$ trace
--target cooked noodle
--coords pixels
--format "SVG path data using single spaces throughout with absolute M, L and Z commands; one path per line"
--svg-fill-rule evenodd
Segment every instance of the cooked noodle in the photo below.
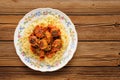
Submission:
M 48 26 L 49 25 L 53 25 L 60 29 L 61 33 L 62 47 L 59 51 L 57 51 L 55 55 L 51 58 L 49 58 L 45 57 L 44 62 L 45 62 L 50 65 L 52 65 L 57 61 L 59 61 L 62 57 L 63 54 L 66 49 L 69 42 L 69 37 L 64 26 L 60 21 L 58 16 L 48 15 L 44 16 L 41 16 L 39 19 L 35 20 L 31 23 L 30 24 L 29 26 L 24 29 L 24 32 L 22 38 L 20 39 L 21 43 L 20 42 L 22 50 L 29 56 L 33 56 L 38 59 L 39 59 L 39 56 L 38 56 L 34 54 L 33 53 L 30 48 L 30 45 L 28 37 L 29 37 L 29 36 L 33 31 L 36 25 L 40 25 L 44 27 Z

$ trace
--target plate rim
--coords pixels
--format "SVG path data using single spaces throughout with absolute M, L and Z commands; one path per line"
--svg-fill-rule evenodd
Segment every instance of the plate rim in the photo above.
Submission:
M 17 54 L 22 62 L 23 63 L 28 67 L 36 71 L 46 72 L 50 72 L 58 70 L 62 68 L 68 64 L 73 57 L 73 55 L 74 55 L 77 48 L 78 42 L 78 36 L 74 25 L 69 17 L 63 12 L 57 9 L 49 8 L 36 8 L 38 9 L 34 9 L 30 11 L 23 16 L 18 23 L 14 33 L 14 44 L 15 50 Z M 75 34 L 76 41 L 75 42 L 75 47 L 73 52 L 69 59 L 66 61 L 67 62 L 63 64 L 58 66 L 59 67 L 54 69 L 50 69 L 48 70 L 49 69 L 43 70 L 37 69 L 33 67 L 30 66 L 22 57 L 19 53 L 19 51 L 16 44 L 17 40 L 16 41 L 17 33 L 19 29 L 18 29 L 20 24 L 24 19 L 26 17 L 30 14 L 37 11 L 37 10 L 41 10 L 42 9 L 49 9 L 54 10 L 58 12 L 60 12 L 60 15 L 62 12 L 62 15 L 66 17 L 70 22 L 73 27 Z

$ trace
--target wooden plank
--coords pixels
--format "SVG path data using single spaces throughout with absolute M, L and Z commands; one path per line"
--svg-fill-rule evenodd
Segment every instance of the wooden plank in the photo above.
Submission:
M 114 25 L 109 26 L 97 25 L 76 25 L 76 29 L 78 34 L 78 39 L 81 40 L 120 40 L 120 30 L 119 25 L 114 26 Z M 13 40 L 13 37 L 15 29 L 17 25 L 15 24 L 0 24 L 0 40 Z
M 120 24 L 120 15 L 91 15 L 93 16 L 89 15 L 85 16 L 83 15 L 79 16 L 75 16 L 69 15 L 70 19 L 72 20 L 74 24 L 85 25 L 90 25 L 88 24 L 95 25 L 107 25 L 116 24 Z M 6 24 L 10 23 L 14 23 L 15 24 L 16 23 L 17 25 L 20 20 L 24 15 L 0 15 L 0 23 L 5 23 L 3 24 L 8 23 Z
M 57 1 L 59 0 L 55 1 L 57 0 L 45 0 L 47 1 L 41 0 L 42 1 L 36 0 L 37 1 L 31 0 L 32 1 L 26 0 L 1 0 L 0 3 L 0 14 L 22 14 L 26 13 L 31 10 L 37 8 L 42 8 L 47 7 L 56 8 L 66 13 L 71 14 L 120 14 L 120 1 L 116 0 L 104 1 L 106 0 L 102 1 L 104 0 L 101 1 L 101 0 L 96 1 L 92 0 L 82 1 L 84 0 L 71 0 L 65 1 L 61 0 Z M 59 5 L 61 6 L 58 6 Z
M 118 66 L 119 64 L 119 60 L 120 46 L 120 42 L 79 42 L 78 45 L 78 47 L 75 54 L 73 58 L 68 64 L 67 66 Z M 14 47 L 13 42 L 1 42 L 0 51 L 0 66 L 25 66 L 19 59 L 17 55 L 16 54 Z
M 0 23 L 14 23 L 14 24 L 19 22 L 20 20 L 21 18 L 22 20 L 23 15 L 0 15 Z
M 15 28 L 16 28 L 16 25 L 13 25 L 9 24 L 11 25 L 5 24 L 0 24 L 0 40 L 13 40 Z M 9 35 L 9 36 L 8 37 L 8 35 Z
M 92 25 L 94 26 L 90 25 L 92 26 L 88 25 L 84 26 L 86 25 L 82 26 L 78 25 L 76 28 L 78 35 L 78 39 L 81 40 L 120 40 L 119 34 L 120 36 L 120 30 L 119 25 L 113 26 L 115 25 L 108 26 L 94 25 L 96 26 Z
M 0 79 L 3 80 L 3 79 L 6 80 L 31 80 L 29 79 L 34 80 L 35 78 L 35 80 L 39 79 L 40 80 L 57 80 L 55 79 L 60 80 L 76 80 L 80 79 L 84 80 L 82 79 L 87 80 L 119 80 L 120 78 L 120 68 L 118 67 L 65 67 L 55 72 L 49 73 L 43 73 L 36 71 L 34 71 L 26 67 L 0 67 Z

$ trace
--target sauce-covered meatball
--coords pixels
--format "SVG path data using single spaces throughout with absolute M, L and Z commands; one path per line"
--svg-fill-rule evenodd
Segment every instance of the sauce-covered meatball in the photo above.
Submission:
M 55 37 L 59 37 L 60 35 L 61 34 L 59 29 L 57 28 L 52 28 L 51 31 L 52 36 Z

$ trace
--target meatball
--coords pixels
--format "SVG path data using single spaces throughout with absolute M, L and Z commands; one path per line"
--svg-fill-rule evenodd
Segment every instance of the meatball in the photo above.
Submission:
M 38 48 L 37 39 L 37 37 L 33 35 L 32 34 L 29 38 L 29 42 L 31 43 L 31 46 L 35 47 L 33 48 Z
M 50 29 L 52 30 L 50 31 L 53 37 L 59 37 L 61 33 L 60 30 L 54 27 L 55 28 Z
M 36 36 L 31 36 L 29 37 L 29 41 L 31 44 L 35 44 L 37 40 Z
M 61 39 L 57 39 L 53 42 L 52 47 L 53 51 L 55 51 L 55 52 L 59 50 L 60 50 L 60 49 L 62 46 L 62 40 Z
M 43 38 L 44 36 L 45 29 L 43 27 L 37 26 L 36 27 L 34 30 L 35 35 L 39 38 Z
M 39 48 L 42 49 L 46 49 L 48 46 L 48 44 L 46 40 L 45 39 L 41 39 L 38 44 L 39 44 Z

